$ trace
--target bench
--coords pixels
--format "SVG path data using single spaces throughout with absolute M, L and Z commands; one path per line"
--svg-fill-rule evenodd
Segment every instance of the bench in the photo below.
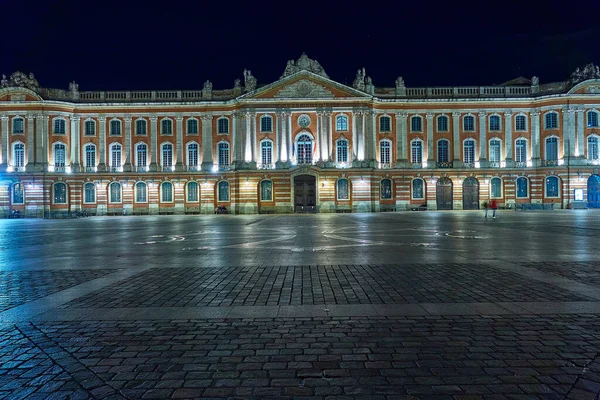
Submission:
M 521 203 L 517 204 L 517 209 L 519 209 L 519 207 L 522 211 L 533 210 L 554 210 L 554 204 L 556 203 Z
M 418 206 L 411 206 L 411 211 L 426 211 L 427 209 L 427 203 L 424 203 Z

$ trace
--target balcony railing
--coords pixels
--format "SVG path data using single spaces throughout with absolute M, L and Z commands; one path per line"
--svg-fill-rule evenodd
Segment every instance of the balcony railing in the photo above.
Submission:
M 55 164 L 54 168 L 54 172 L 60 172 L 64 173 L 66 171 L 66 167 L 64 166 L 56 166 Z
M 275 169 L 275 164 L 269 163 L 265 163 L 267 164 L 258 164 L 257 167 L 259 169 L 268 170 Z
M 515 168 L 526 168 L 527 166 L 527 162 L 515 162 Z
M 88 173 L 93 172 L 97 172 L 97 167 L 92 167 L 86 166 L 84 169 L 85 172 Z
M 492 168 L 501 168 L 502 166 L 500 162 L 489 162 L 489 167 Z
M 421 162 L 417 162 L 419 163 L 410 163 L 410 168 L 417 169 L 421 169 L 423 166 Z
M 470 163 L 463 163 L 463 167 L 466 168 L 475 168 L 476 166 L 474 162 Z
M 558 166 L 559 164 L 558 160 L 542 160 L 541 163 L 542 167 L 551 167 Z
M 381 163 L 380 166 L 381 169 L 389 169 L 393 168 L 393 164 L 389 163 Z
M 231 166 L 229 165 L 219 165 L 218 168 L 219 171 L 229 171 L 231 168 Z
M 114 173 L 123 172 L 123 167 L 121 166 L 117 166 L 119 167 L 111 167 L 110 166 L 109 171 Z
M 201 169 L 201 167 L 197 165 L 188 165 L 187 167 L 187 171 L 194 172 L 200 171 Z
M 445 161 L 447 162 L 437 162 L 437 168 L 451 168 L 453 167 L 453 163 L 451 162 Z
M 148 167 L 146 166 L 136 166 L 135 169 L 136 172 L 148 172 Z

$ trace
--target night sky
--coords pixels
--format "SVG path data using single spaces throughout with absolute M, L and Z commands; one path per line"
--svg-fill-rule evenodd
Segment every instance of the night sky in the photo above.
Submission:
M 320 62 L 331 79 L 351 85 L 358 68 L 364 67 L 376 86 L 393 87 L 396 78 L 402 75 L 408 87 L 499 84 L 521 75 L 530 78 L 536 74 L 542 83 L 566 80 L 575 68 L 593 62 L 600 65 L 600 0 L 570 1 L 484 1 L 473 2 L 429 1 L 286 1 L 260 2 L 151 0 L 147 1 L 79 0 L 52 1 L 4 0 L 0 12 L 3 35 L 0 41 L 0 73 L 9 75 L 16 70 L 34 73 L 42 87 L 67 88 L 70 81 L 75 79 L 82 90 L 200 89 L 206 79 L 212 80 L 215 89 L 231 88 L 236 77 L 241 79 L 244 68 L 250 69 L 260 85 L 278 80 L 289 59 L 297 59 L 303 52 Z

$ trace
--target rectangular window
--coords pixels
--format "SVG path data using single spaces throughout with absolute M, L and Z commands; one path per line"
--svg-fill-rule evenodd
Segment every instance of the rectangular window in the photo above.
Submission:
M 95 146 L 91 145 L 87 145 L 85 149 L 85 167 L 88 168 L 93 168 L 96 166 L 95 155 Z
M 146 167 L 147 161 L 147 148 L 144 144 L 143 146 L 138 146 L 137 149 L 136 153 L 137 165 L 139 167 Z
M 489 121 L 490 123 L 490 131 L 500 131 L 500 117 L 498 116 L 491 116 Z
M 386 116 L 382 116 L 380 119 L 380 131 L 383 132 L 390 132 L 391 130 L 391 124 L 390 122 L 391 118 Z
M 473 140 L 466 140 L 464 143 L 464 147 L 463 162 L 467 164 L 473 164 L 475 161 L 475 141 Z
M 226 143 L 219 143 L 219 166 L 229 166 L 229 145 Z
M 348 160 L 348 142 L 345 140 L 339 140 L 337 143 L 337 152 L 336 154 L 337 158 L 337 162 L 342 163 L 346 163 Z
M 599 159 L 598 148 L 598 138 L 594 136 L 590 136 L 589 138 L 588 136 L 588 160 L 593 161 L 597 160 Z
M 66 124 L 64 119 L 55 119 L 54 122 L 54 133 L 57 134 L 65 134 L 66 132 Z
M 557 161 L 558 159 L 558 138 L 554 137 L 551 137 L 546 139 L 546 160 L 549 161 Z
M 189 119 L 187 122 L 187 134 L 190 135 L 197 135 L 198 133 L 198 120 L 194 119 Z
M 438 132 L 447 132 L 448 130 L 448 118 L 445 116 L 439 116 L 437 120 L 438 127 L 437 128 Z
M 147 185 L 143 182 L 138 182 L 136 185 L 136 202 L 140 203 L 144 203 L 147 202 Z
M 199 200 L 198 190 L 198 186 L 197 182 L 189 182 L 187 186 L 187 201 L 190 202 L 198 202 Z
M 389 141 L 385 140 L 381 142 L 380 147 L 380 162 L 384 164 L 390 164 L 391 162 L 391 146 Z
M 463 130 L 466 131 L 473 131 L 475 130 L 474 125 L 474 117 L 472 116 L 465 116 L 463 122 Z
M 268 141 L 265 141 L 261 143 L 261 161 L 263 165 L 270 165 L 272 162 L 272 142 Z
M 147 124 L 145 120 L 137 120 L 136 123 L 136 135 L 140 135 L 143 136 L 147 135 Z
M 188 166 L 193 167 L 199 166 L 198 165 L 198 145 L 194 143 L 192 143 L 188 145 Z
M 349 183 L 347 179 L 339 179 L 337 182 L 337 199 L 340 200 L 349 200 Z
M 94 203 L 95 201 L 95 185 L 92 183 L 87 183 L 85 184 L 84 197 L 84 202 L 87 203 Z
M 424 187 L 423 180 L 421 179 L 416 179 L 412 181 L 412 198 L 415 199 L 424 199 Z
M 515 143 L 515 162 L 521 163 L 525 163 L 527 160 L 527 141 L 523 139 L 517 139 Z
M 523 115 L 518 115 L 517 117 L 516 115 L 515 126 L 516 131 L 526 131 L 526 117 Z
M 392 181 L 389 179 L 384 179 L 381 181 L 380 194 L 381 199 L 387 200 L 392 199 Z
M 67 203 L 66 190 L 66 184 L 62 183 L 58 183 L 54 185 L 54 203 L 57 204 L 65 204 Z
M 588 127 L 598 127 L 598 113 L 594 111 L 589 111 L 588 114 Z
M 12 185 L 12 204 L 24 204 L 24 191 L 23 184 L 19 183 Z
M 550 112 L 545 115 L 545 128 L 549 129 L 558 128 L 558 122 L 557 118 L 558 114 L 554 112 Z
M 495 163 L 499 163 L 501 160 L 501 141 L 495 139 L 490 141 L 489 156 L 489 161 Z
M 413 116 L 411 119 L 411 131 L 414 132 L 422 132 L 422 118 L 418 116 Z
M 85 133 L 83 133 L 87 136 L 91 136 L 95 135 L 95 123 L 93 120 L 90 120 L 86 121 L 84 127 L 86 128 L 84 129 Z
M 23 168 L 25 165 L 25 148 L 23 144 L 15 144 L 14 147 L 14 158 L 13 162 L 15 168 Z
M 110 121 L 110 135 L 113 136 L 120 136 L 121 134 L 121 122 L 118 120 L 114 120 Z
M 172 121 L 169 119 L 164 119 L 161 124 L 162 128 L 162 135 L 172 135 L 173 133 L 172 125 Z
M 171 167 L 173 163 L 172 164 L 173 157 L 172 146 L 169 144 L 165 145 L 163 145 L 162 150 L 162 164 L 161 164 L 163 168 L 167 168 Z
M 422 143 L 420 140 L 416 140 L 412 142 L 411 147 L 411 163 L 422 163 Z
M 225 181 L 220 181 L 218 187 L 218 201 L 222 202 L 226 202 L 229 201 L 229 183 Z
M 13 124 L 13 134 L 23 134 L 24 132 L 24 119 L 22 118 L 15 118 L 12 120 Z
M 119 145 L 115 145 L 111 147 L 111 167 L 113 170 L 121 167 L 121 146 Z
M 441 163 L 445 163 L 449 162 L 449 142 L 446 140 L 442 140 L 438 141 L 438 162 Z
M 260 185 L 261 189 L 261 201 L 273 201 L 273 198 L 272 181 L 268 180 L 263 180 Z

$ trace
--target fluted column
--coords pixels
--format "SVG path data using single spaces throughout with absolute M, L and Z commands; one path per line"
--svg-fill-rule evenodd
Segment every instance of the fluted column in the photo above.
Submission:
M 479 112 L 479 136 L 480 148 L 479 161 L 481 167 L 487 167 L 487 152 L 486 125 L 486 121 L 487 113 L 482 111 L 483 112 Z
M 513 146 L 512 123 L 512 110 L 505 110 L 504 114 L 505 142 L 505 161 L 507 167 L 512 167 L 514 163 L 513 162 Z
M 105 172 L 107 168 L 106 167 L 106 118 L 103 116 L 98 118 L 99 124 L 99 163 L 97 168 L 99 172 Z
M 80 153 L 80 117 L 75 116 L 70 118 L 70 154 L 71 152 L 70 162 L 71 172 L 81 172 Z
M 1 158 L 0 171 L 5 171 L 9 164 L 8 165 L 9 160 L 8 159 L 10 151 L 9 146 L 9 132 L 8 134 L 9 126 L 8 122 L 9 118 L 6 116 L 2 116 L 1 119 L 2 143 L 1 154 Z
M 396 168 L 404 168 L 408 165 L 407 150 L 407 119 L 408 113 L 403 111 L 395 113 L 396 119 Z
M 48 117 L 42 114 L 36 115 L 35 146 L 35 163 L 37 171 L 45 171 L 47 167 L 47 138 L 46 131 L 47 127 Z
M 208 171 L 212 170 L 213 164 L 213 149 L 212 126 L 213 118 L 212 114 L 206 114 L 201 116 L 202 122 L 202 158 L 201 171 Z
M 453 134 L 453 165 L 455 168 L 460 166 L 461 160 L 461 151 L 460 128 L 460 122 L 461 112 L 452 112 Z
M 530 113 L 531 117 L 531 127 L 532 141 L 531 145 L 532 163 L 534 167 L 541 165 L 540 164 L 540 112 L 537 108 Z
M 35 170 L 35 161 L 34 157 L 35 149 L 34 142 L 35 144 L 34 133 L 34 123 L 35 119 L 34 115 L 27 115 L 27 129 L 26 133 L 27 137 L 27 158 L 26 171 L 31 172 Z M 73 149 L 73 141 L 71 137 L 71 149 Z
M 149 118 L 150 122 L 150 149 L 151 147 L 150 154 L 150 158 L 149 171 L 154 172 L 158 171 L 158 155 L 157 146 L 158 148 L 157 141 L 157 125 L 158 119 L 156 116 L 152 116 Z
M 435 161 L 434 155 L 433 132 L 433 120 L 434 114 L 431 112 L 426 112 L 427 134 L 427 164 L 429 168 L 436 166 Z
M 123 168 L 124 172 L 128 172 L 132 171 L 132 162 L 131 164 L 132 156 L 132 116 L 125 116 L 123 119 L 125 123 L 125 162 Z
M 584 159 L 585 157 L 585 151 L 584 130 L 585 126 L 584 115 L 584 107 L 578 107 L 576 111 L 577 113 L 577 153 L 578 157 Z
M 184 158 L 183 141 L 183 116 L 179 115 L 175 117 L 176 123 L 176 158 L 175 171 L 184 171 L 184 166 L 183 162 Z

